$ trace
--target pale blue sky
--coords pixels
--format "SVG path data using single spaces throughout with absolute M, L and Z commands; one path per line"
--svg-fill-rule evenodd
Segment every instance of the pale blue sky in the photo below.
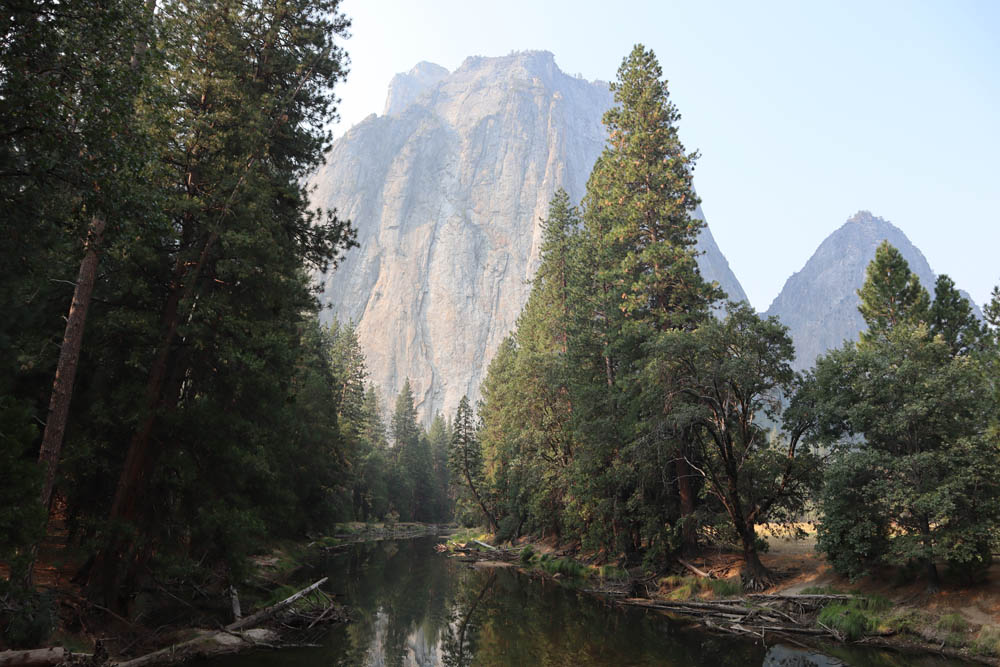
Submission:
M 612 80 L 623 57 L 637 41 L 655 50 L 682 118 L 679 131 L 687 147 L 702 152 L 694 177 L 711 230 L 756 309 L 765 310 L 791 274 L 800 270 L 820 242 L 858 209 L 867 209 L 899 226 L 927 257 L 935 272 L 947 273 L 981 305 L 1000 278 L 1000 183 L 1000 1 L 964 2 L 602 2 L 551 0 L 485 2 L 449 0 L 345 0 L 341 8 L 355 21 L 347 46 L 353 71 L 338 92 L 343 99 L 338 135 L 371 113 L 381 113 L 389 79 L 424 59 L 454 70 L 469 55 L 495 56 L 529 48 L 552 51 L 561 70 L 590 79 Z

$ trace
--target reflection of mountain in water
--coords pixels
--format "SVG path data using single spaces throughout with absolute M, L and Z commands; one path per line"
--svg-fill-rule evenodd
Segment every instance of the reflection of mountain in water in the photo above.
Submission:
M 556 582 L 525 577 L 510 569 L 477 569 L 434 552 L 436 537 L 356 545 L 332 557 L 322 566 L 330 580 L 328 585 L 351 610 L 352 622 L 333 629 L 323 648 L 295 653 L 292 663 L 306 667 L 356 666 L 385 667 L 506 667 L 536 665 L 612 666 L 633 665 L 748 667 L 799 667 L 882 666 L 889 663 L 885 653 L 842 647 L 830 650 L 843 661 L 820 654 L 779 647 L 766 648 L 729 636 L 707 634 L 664 617 L 633 608 L 620 608 Z M 273 652 L 254 655 L 253 667 L 277 667 L 289 664 L 289 653 Z M 907 655 L 907 664 L 940 667 L 957 664 L 928 655 L 929 663 Z

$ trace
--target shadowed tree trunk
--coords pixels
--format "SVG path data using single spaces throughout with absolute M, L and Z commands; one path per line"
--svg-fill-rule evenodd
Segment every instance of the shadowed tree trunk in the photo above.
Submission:
M 40 498 L 41 506 L 48 512 L 50 505 L 69 412 L 88 311 L 96 279 L 100 246 L 107 221 L 102 216 L 94 216 L 89 225 L 84 257 L 81 263 L 68 315 L 53 385 L 45 428 L 39 455 L 39 465 L 45 470 Z M 37 544 L 31 548 L 32 561 L 27 568 L 25 583 L 31 587 L 34 556 L 37 552 Z

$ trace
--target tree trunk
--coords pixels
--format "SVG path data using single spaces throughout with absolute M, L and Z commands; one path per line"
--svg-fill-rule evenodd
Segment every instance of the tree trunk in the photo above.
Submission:
M 69 411 L 87 315 L 95 283 L 99 256 L 99 249 L 106 223 L 102 217 L 94 216 L 89 227 L 84 257 L 81 263 L 75 288 L 67 319 L 51 396 L 47 419 L 39 456 L 39 464 L 45 467 L 45 476 L 40 499 L 47 512 L 49 507 Z
M 760 561 L 755 542 L 755 530 L 751 527 L 740 531 L 743 544 L 744 565 L 740 575 L 743 591 L 747 593 L 759 592 L 771 587 L 775 583 L 772 574 Z
M 39 465 L 44 468 L 44 476 L 40 499 L 41 505 L 48 513 L 66 428 L 88 311 L 96 279 L 99 256 L 99 250 L 106 224 L 104 217 L 94 216 L 89 226 L 84 256 L 81 262 L 73 296 L 67 318 L 51 395 L 47 418 L 39 454 Z M 31 546 L 31 556 L 25 576 L 25 582 L 30 588 L 33 584 L 32 573 L 38 544 Z
M 682 456 L 675 463 L 681 512 L 683 546 L 685 551 L 692 552 L 697 549 L 697 534 L 696 527 L 692 516 L 695 510 L 695 501 L 690 479 L 691 470 L 687 461 Z
M 164 403 L 164 389 L 167 382 L 172 352 L 181 318 L 180 303 L 193 301 L 199 276 L 218 237 L 214 231 L 206 240 L 193 267 L 179 259 L 175 267 L 173 286 L 164 309 L 163 322 L 164 334 L 148 377 L 145 395 L 144 415 L 130 442 L 125 463 L 117 484 L 109 519 L 113 529 L 120 529 L 119 522 L 135 524 L 138 514 L 138 504 L 143 497 L 152 466 L 151 440 L 158 413 Z M 136 562 L 124 562 L 130 560 L 135 547 L 133 537 L 119 533 L 97 554 L 88 586 L 94 594 L 100 595 L 108 606 L 121 610 L 119 595 L 125 594 L 123 582 L 134 574 Z

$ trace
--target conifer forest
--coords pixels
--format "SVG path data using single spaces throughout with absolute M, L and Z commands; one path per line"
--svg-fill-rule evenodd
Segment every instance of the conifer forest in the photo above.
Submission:
M 491 358 L 478 398 L 464 397 L 455 412 L 421 420 L 409 380 L 390 405 L 370 378 L 356 324 L 321 309 L 316 277 L 333 272 L 356 245 L 356 222 L 311 204 L 307 181 L 331 146 L 339 85 L 349 73 L 349 21 L 336 0 L 103 0 L 96 2 L 13 0 L 0 13 L 0 301 L 6 310 L 0 329 L 0 649 L 43 646 L 57 622 L 52 593 L 38 577 L 50 559 L 44 546 L 58 531 L 79 600 L 104 620 L 156 625 L 152 617 L 136 620 L 144 596 L 183 598 L 194 606 L 246 587 L 260 556 L 278 544 L 316 543 L 348 524 L 446 524 L 482 530 L 495 545 L 517 546 L 526 539 L 573 545 L 598 563 L 658 572 L 713 548 L 739 555 L 741 593 L 769 591 L 780 579 L 761 559 L 768 546 L 761 527 L 816 525 L 816 548 L 836 574 L 852 581 L 892 568 L 934 592 L 948 582 L 982 582 L 1000 546 L 1000 287 L 979 316 L 948 275 L 940 275 L 931 295 L 888 241 L 879 246 L 858 296 L 866 329 L 801 372 L 793 370 L 794 345 L 786 326 L 729 297 L 699 271 L 695 245 L 702 227 L 693 180 L 699 153 L 680 142 L 680 116 L 655 53 L 639 44 L 625 56 L 611 85 L 615 104 L 604 116 L 606 142 L 578 203 L 558 189 L 544 220 L 540 262 L 518 322 Z

